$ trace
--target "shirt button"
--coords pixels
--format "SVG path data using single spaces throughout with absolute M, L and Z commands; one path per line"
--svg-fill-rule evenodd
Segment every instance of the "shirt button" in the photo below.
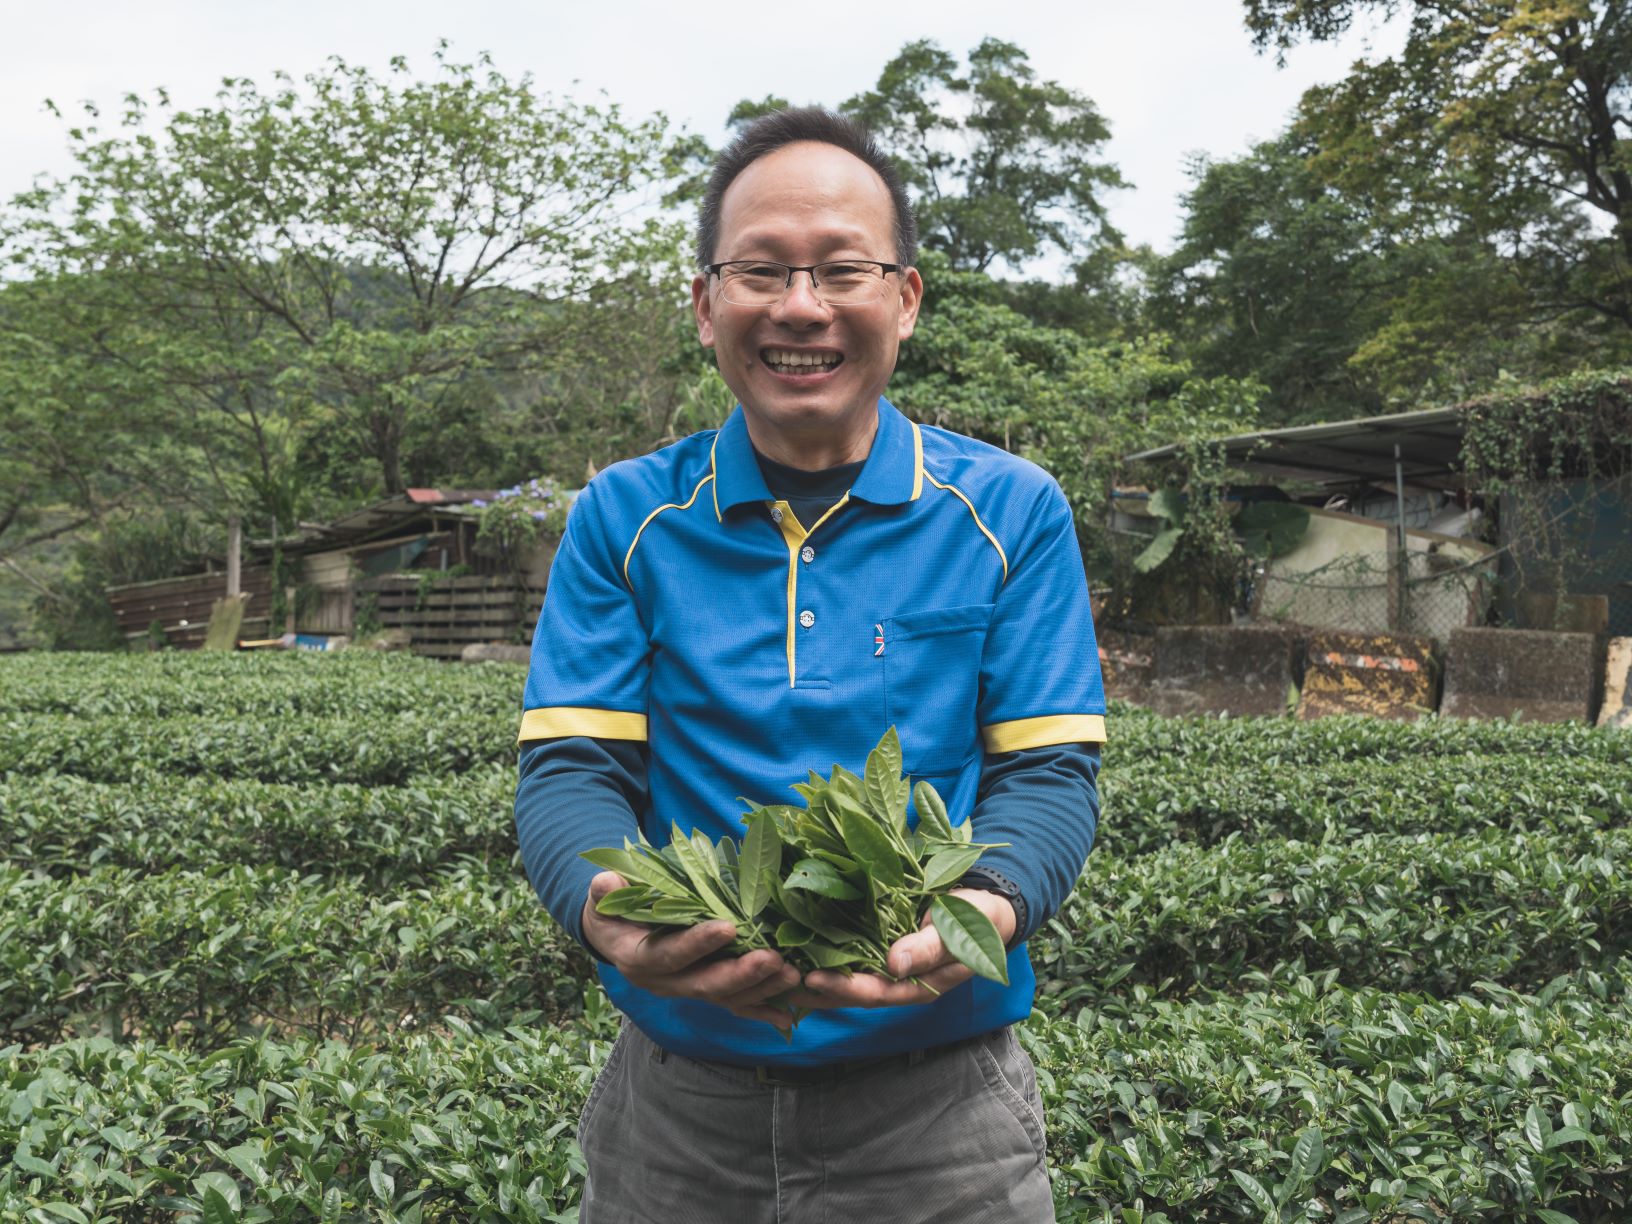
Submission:
M 770 513 L 773 522 L 780 523 L 784 517 L 782 509 L 777 506 L 772 506 Z
M 815 555 L 815 551 L 813 547 L 806 545 L 802 549 L 800 554 L 802 561 L 808 564 L 814 560 Z
M 813 627 L 816 618 L 813 612 L 809 610 L 803 610 L 799 616 L 799 622 L 802 627 L 806 629 Z

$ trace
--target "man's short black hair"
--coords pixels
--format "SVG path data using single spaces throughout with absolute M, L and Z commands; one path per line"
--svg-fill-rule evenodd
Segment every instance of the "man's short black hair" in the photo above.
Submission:
M 719 235 L 721 202 L 728 187 L 748 165 L 788 144 L 807 141 L 830 144 L 858 157 L 881 177 L 890 196 L 894 218 L 895 261 L 910 266 L 915 262 L 917 243 L 916 220 L 901 178 L 866 128 L 851 119 L 819 107 L 784 108 L 755 119 L 716 158 L 703 197 L 697 233 L 698 264 L 713 263 Z

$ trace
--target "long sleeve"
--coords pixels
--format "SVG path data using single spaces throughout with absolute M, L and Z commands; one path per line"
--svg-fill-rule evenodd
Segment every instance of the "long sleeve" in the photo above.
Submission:
M 976 868 L 992 868 L 1018 885 L 1026 908 L 1025 926 L 1017 932 L 1016 944 L 1030 937 L 1059 909 L 1074 887 L 1096 836 L 1099 805 L 1097 778 L 1100 762 L 1099 744 L 1067 743 L 994 754 L 987 757 L 972 818 L 976 841 L 1011 843 L 983 853 Z
M 594 952 L 583 938 L 582 911 L 591 878 L 601 870 L 578 856 L 583 850 L 621 846 L 625 837 L 634 838 L 647 800 L 647 748 L 645 742 L 572 736 L 528 741 L 521 745 L 514 810 L 518 840 L 527 876 L 547 910 L 573 938 Z

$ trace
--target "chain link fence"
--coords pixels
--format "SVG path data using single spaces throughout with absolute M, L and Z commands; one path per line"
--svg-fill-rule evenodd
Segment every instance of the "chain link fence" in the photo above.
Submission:
M 1417 634 L 1444 642 L 1455 628 L 1484 626 L 1632 635 L 1632 477 L 1532 485 L 1505 493 L 1494 508 L 1499 529 L 1496 543 L 1408 530 L 1403 560 L 1392 531 L 1386 548 L 1361 550 L 1334 545 L 1325 560 L 1315 548 L 1253 567 L 1244 602 L 1254 619 L 1336 630 Z

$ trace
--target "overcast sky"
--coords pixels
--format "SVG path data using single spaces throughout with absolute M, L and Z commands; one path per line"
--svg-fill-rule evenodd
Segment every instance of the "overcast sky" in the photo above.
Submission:
M 1133 186 L 1109 198 L 1112 220 L 1132 240 L 1170 249 L 1178 227 L 1187 155 L 1233 156 L 1280 130 L 1305 87 L 1340 77 L 1358 56 L 1389 54 L 1398 40 L 1393 29 L 1366 28 L 1338 46 L 1299 47 L 1283 69 L 1253 51 L 1237 0 L 1076 0 L 1072 3 L 834 0 L 795 8 L 739 1 L 686 5 L 640 0 L 564 4 L 554 0 L 275 0 L 82 0 L 57 6 L 30 0 L 0 0 L 6 56 L 0 75 L 0 198 L 8 198 L 39 174 L 69 170 L 63 127 L 41 104 L 49 97 L 64 109 L 87 98 L 112 111 L 125 93 L 164 86 L 181 108 L 208 104 L 223 75 L 251 76 L 264 86 L 279 67 L 300 76 L 332 54 L 376 68 L 402 53 L 429 75 L 436 40 L 448 38 L 457 59 L 488 51 L 506 74 L 531 73 L 540 89 L 586 97 L 601 89 L 631 112 L 664 111 L 671 120 L 718 142 L 726 115 L 737 99 L 776 93 L 795 102 L 837 103 L 874 83 L 880 68 L 907 40 L 929 37 L 960 57 L 987 34 L 1024 47 L 1038 75 L 1089 95 L 1110 123 L 1112 137 L 1104 154 Z

